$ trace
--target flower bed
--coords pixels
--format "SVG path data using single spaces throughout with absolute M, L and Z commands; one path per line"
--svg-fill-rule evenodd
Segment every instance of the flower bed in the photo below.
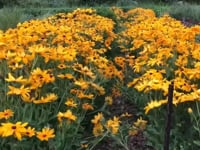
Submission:
M 95 10 L 91 9 L 77 9 L 70 13 L 61 13 L 42 20 L 33 20 L 18 24 L 16 28 L 0 32 L 0 47 L 1 51 L 0 60 L 1 89 L 0 114 L 1 123 L 0 130 L 1 141 L 0 143 L 1 147 L 14 149 L 27 148 L 39 149 L 43 148 L 50 149 L 94 149 L 102 141 L 107 138 L 111 139 L 114 146 L 119 146 L 123 149 L 131 149 L 133 140 L 137 135 L 141 137 L 146 127 L 147 123 L 142 117 L 148 119 L 148 115 L 144 115 L 143 106 L 146 114 L 150 112 L 153 108 L 161 107 L 167 103 L 168 86 L 173 80 L 175 87 L 173 103 L 177 106 L 180 104 L 189 102 L 193 103 L 199 101 L 200 94 L 199 89 L 200 44 L 198 40 L 200 33 L 200 26 L 185 27 L 181 22 L 174 19 L 167 15 L 157 18 L 152 10 L 139 8 L 130 10 L 125 12 L 118 8 L 111 8 L 116 17 L 112 19 L 97 15 Z M 146 141 L 143 141 L 139 148 L 144 149 L 148 147 Z M 148 124 L 151 125 L 150 119 Z M 136 114 L 140 111 L 140 115 Z

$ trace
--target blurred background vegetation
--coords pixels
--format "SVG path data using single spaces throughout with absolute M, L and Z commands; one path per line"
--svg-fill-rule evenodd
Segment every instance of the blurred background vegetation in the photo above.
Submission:
M 82 6 L 82 5 L 86 6 L 103 5 L 114 5 L 118 4 L 127 5 L 138 3 L 156 3 L 154 4 L 161 3 L 175 3 L 179 1 L 180 3 L 182 2 L 199 3 L 200 1 L 198 0 L 181 0 L 181 2 L 178 0 L 41 0 L 43 1 L 39 0 L 0 0 L 0 5 L 1 7 L 8 6 L 12 6 L 29 7 L 52 7 L 69 6 Z
M 200 22 L 200 0 L 181 0 L 183 1 L 177 0 L 41 0 L 0 0 L 0 30 L 7 30 L 8 28 L 12 28 L 16 27 L 17 23 L 32 19 L 39 18 L 44 18 L 53 14 L 61 12 L 69 12 L 73 10 L 78 7 L 84 8 L 87 7 L 93 7 L 98 10 L 101 15 L 101 12 L 103 16 L 107 16 L 111 14 L 109 8 L 111 6 L 116 6 L 126 10 L 137 7 L 148 8 L 153 9 L 157 15 L 157 16 L 161 16 L 166 13 L 177 19 L 196 23 Z

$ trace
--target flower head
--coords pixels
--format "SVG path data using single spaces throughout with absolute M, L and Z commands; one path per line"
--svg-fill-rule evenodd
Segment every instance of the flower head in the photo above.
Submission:
M 55 129 L 46 128 L 46 127 L 42 129 L 43 130 L 39 132 L 35 132 L 37 133 L 37 138 L 42 141 L 47 141 L 51 138 L 54 138 L 55 137 L 54 130 Z
M 24 123 L 20 122 L 14 123 L 16 124 L 11 123 L 7 122 L 9 123 L 2 123 L 1 127 L 0 128 L 0 136 L 5 137 L 12 136 L 12 135 L 18 139 L 19 140 L 23 139 L 22 138 L 22 134 L 23 136 L 26 131 L 26 128 L 25 128 L 28 124 L 29 123 Z
M 10 109 L 7 109 L 2 112 L 0 112 L 0 119 L 8 119 L 13 116 L 14 112 Z

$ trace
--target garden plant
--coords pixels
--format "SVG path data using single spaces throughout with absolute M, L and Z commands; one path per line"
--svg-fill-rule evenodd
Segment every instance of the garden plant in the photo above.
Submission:
M 0 117 L 0 147 L 6 150 L 14 149 L 19 150 L 70 150 L 91 149 L 142 150 L 163 150 L 168 96 L 168 87 L 173 81 L 174 87 L 170 150 L 197 150 L 200 146 L 200 110 L 199 106 L 200 94 L 200 25 L 187 26 L 166 14 L 158 18 L 152 9 L 135 8 L 127 11 L 116 7 L 110 7 L 109 16 L 102 16 L 94 9 L 88 8 L 75 10 L 68 13 L 60 13 L 41 19 L 34 19 L 20 23 L 15 27 L 0 32 Z

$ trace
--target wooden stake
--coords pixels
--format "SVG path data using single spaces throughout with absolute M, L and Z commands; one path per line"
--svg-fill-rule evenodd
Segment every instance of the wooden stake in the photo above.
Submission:
M 167 119 L 165 131 L 164 146 L 164 150 L 169 150 L 170 141 L 170 137 L 171 123 L 172 114 L 173 108 L 172 109 L 173 101 L 173 94 L 174 88 L 174 84 L 173 82 L 169 85 L 168 90 L 168 97 L 167 112 Z

